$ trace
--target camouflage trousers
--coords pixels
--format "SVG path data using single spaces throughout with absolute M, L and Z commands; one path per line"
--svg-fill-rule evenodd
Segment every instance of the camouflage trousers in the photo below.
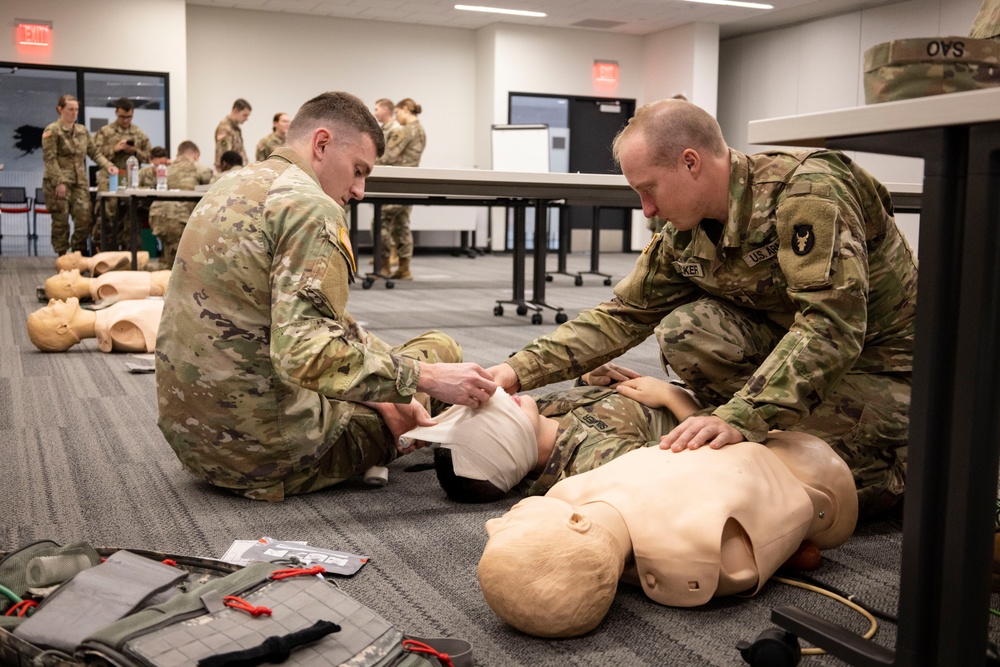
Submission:
M 785 430 L 809 433 L 826 441 L 849 465 L 854 475 L 862 516 L 878 514 L 894 507 L 902 498 L 905 485 L 911 379 L 910 373 L 874 373 L 849 370 L 832 392 L 803 420 L 794 424 L 774 426 Z M 709 298 L 704 298 L 676 309 L 657 326 L 656 335 L 664 364 L 669 366 L 702 401 L 709 405 L 724 405 L 744 385 L 785 334 L 785 330 L 762 314 Z
M 398 456 L 394 437 L 377 410 L 358 404 L 346 428 L 324 457 L 311 467 L 284 479 L 283 488 L 284 496 L 308 493 L 329 487 L 350 479 L 360 477 L 372 466 L 388 464 Z M 430 331 L 392 349 L 393 353 L 430 363 L 454 363 L 462 361 L 462 349 L 456 341 L 442 332 Z M 438 414 L 448 406 L 442 402 L 417 393 L 416 397 L 432 415 Z M 273 500 L 269 497 L 260 499 Z
M 391 248 L 395 248 L 399 258 L 411 258 L 413 254 L 413 239 L 410 227 L 410 216 L 413 206 L 391 205 L 384 205 L 381 209 L 381 233 L 380 240 L 383 252 L 388 253 Z
M 153 234 L 157 236 L 162 246 L 162 251 L 159 258 L 158 265 L 161 269 L 170 269 L 173 265 L 181 235 L 196 204 L 185 202 L 155 202 L 150 209 L 150 226 Z
M 63 255 L 71 249 L 87 252 L 87 245 L 93 223 L 89 190 L 85 184 L 75 184 L 67 187 L 67 195 L 64 199 L 56 197 L 55 190 L 58 183 L 52 180 L 43 179 L 43 188 L 47 205 L 51 215 L 51 241 L 53 249 L 57 255 Z M 75 222 L 71 240 L 70 236 L 70 214 Z

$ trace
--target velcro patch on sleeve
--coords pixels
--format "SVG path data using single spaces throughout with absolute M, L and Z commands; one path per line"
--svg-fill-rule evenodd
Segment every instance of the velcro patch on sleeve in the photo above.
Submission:
M 825 288 L 831 285 L 831 269 L 833 257 L 837 218 L 837 204 L 831 200 L 804 196 L 788 198 L 780 205 L 777 212 L 779 240 L 778 259 L 789 288 L 795 290 L 801 290 Z

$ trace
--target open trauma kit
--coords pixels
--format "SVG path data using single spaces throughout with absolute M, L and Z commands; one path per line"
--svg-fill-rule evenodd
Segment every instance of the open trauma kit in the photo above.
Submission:
M 239 667 L 275 663 L 306 666 L 409 667 L 447 665 L 471 667 L 471 646 L 462 640 L 410 638 L 368 608 L 348 596 L 323 575 L 322 566 L 304 568 L 285 563 L 257 562 L 241 567 L 209 559 L 175 556 L 135 550 L 96 549 L 85 542 L 63 546 L 43 540 L 1 556 L 0 563 L 0 664 L 22 666 L 74 666 L 78 665 Z

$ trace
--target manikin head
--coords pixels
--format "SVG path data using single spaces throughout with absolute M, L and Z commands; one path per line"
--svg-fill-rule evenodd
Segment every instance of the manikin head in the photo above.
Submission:
M 80 338 L 72 327 L 73 321 L 81 312 L 79 301 L 75 296 L 64 300 L 51 299 L 48 305 L 30 314 L 27 320 L 28 335 L 32 343 L 41 351 L 50 352 L 65 351 L 80 342 Z
M 540 415 L 534 399 L 526 395 L 509 395 L 499 388 L 489 402 L 475 410 L 461 406 L 453 406 L 436 418 L 437 426 L 414 428 L 402 436 L 401 444 L 405 446 L 418 439 L 441 445 L 435 449 L 435 466 L 439 482 L 450 498 L 460 502 L 491 502 L 501 498 L 537 466 L 542 456 L 546 461 L 555 436 L 555 429 L 544 427 L 550 420 Z
M 56 266 L 60 271 L 77 269 L 78 271 L 87 267 L 86 259 L 80 251 L 72 251 L 60 256 L 56 260 Z
M 89 294 L 89 287 L 90 279 L 83 277 L 78 269 L 64 270 L 46 280 L 44 286 L 46 296 L 51 299 L 68 299 L 72 297 L 79 297 Z
M 525 633 L 540 637 L 566 637 L 582 635 L 596 627 L 606 615 L 615 597 L 618 581 L 624 569 L 625 555 L 610 531 L 591 519 L 584 510 L 552 497 L 528 497 L 515 505 L 507 514 L 486 523 L 489 540 L 479 563 L 478 574 L 481 590 L 488 604 L 501 619 Z

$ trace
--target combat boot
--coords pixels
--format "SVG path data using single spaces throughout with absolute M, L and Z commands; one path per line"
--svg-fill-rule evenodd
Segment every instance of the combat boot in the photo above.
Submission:
M 406 257 L 400 257 L 398 269 L 391 275 L 391 278 L 402 280 L 412 280 L 413 278 L 410 268 L 410 258 Z
M 383 278 L 391 278 L 390 255 L 383 247 L 380 252 L 379 271 L 375 274 Z

